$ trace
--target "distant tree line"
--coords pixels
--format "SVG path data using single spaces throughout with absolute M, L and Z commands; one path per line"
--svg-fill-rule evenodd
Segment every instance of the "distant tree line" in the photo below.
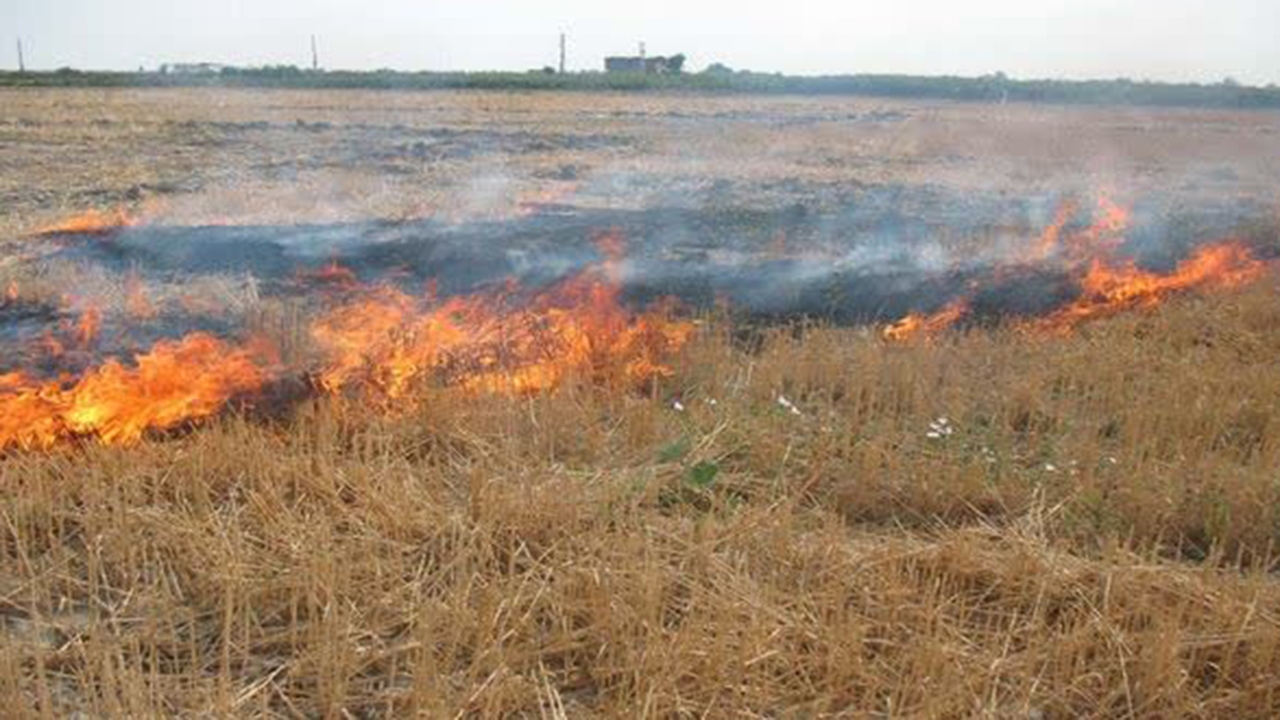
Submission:
M 463 89 L 605 91 L 671 91 L 819 95 L 857 95 L 878 97 L 1075 104 L 1280 109 L 1280 88 L 1274 86 L 1248 87 L 1229 79 L 1216 84 L 1164 83 L 1123 79 L 1084 81 L 1011 79 L 1001 73 L 979 77 L 868 74 L 821 76 L 796 76 L 738 71 L 716 63 L 701 73 L 551 73 L 536 69 L 529 72 L 409 72 L 389 70 L 363 71 L 311 71 L 292 66 L 253 68 L 225 68 L 216 73 L 90 72 L 66 68 L 51 72 L 0 72 L 0 87 L 208 87 L 427 90 Z

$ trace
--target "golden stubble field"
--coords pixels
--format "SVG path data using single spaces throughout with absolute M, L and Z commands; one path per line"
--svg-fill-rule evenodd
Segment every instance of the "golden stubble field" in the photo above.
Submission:
M 1272 273 L 1239 290 L 1187 295 L 1052 336 L 986 326 L 891 344 L 870 329 L 827 327 L 741 329 L 714 313 L 671 361 L 671 374 L 638 393 L 572 376 L 549 392 L 509 397 L 423 381 L 393 413 L 349 398 L 313 399 L 276 418 L 226 415 L 191 431 L 119 448 L 87 442 L 0 458 L 0 715 L 27 717 L 716 717 L 1269 718 L 1280 714 L 1280 280 Z M 21 233 L 85 207 L 130 205 L 164 223 L 275 222 L 447 214 L 464 218 L 499 216 L 526 199 L 628 207 L 693 196 L 701 202 L 824 205 L 831 187 L 857 183 L 939 184 L 990 192 L 1062 185 L 1275 203 L 1279 119 L 1269 115 L 966 106 L 850 100 L 468 94 L 110 92 L 4 93 L 0 107 L 0 178 L 11 265 L 24 261 Z

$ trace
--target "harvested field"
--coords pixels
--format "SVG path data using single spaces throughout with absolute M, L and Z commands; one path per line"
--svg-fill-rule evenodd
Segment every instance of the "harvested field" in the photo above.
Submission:
M 690 95 L 155 91 L 0 91 L 0 578 L 0 712 L 17 717 L 1274 717 L 1280 713 L 1280 234 L 1278 115 Z

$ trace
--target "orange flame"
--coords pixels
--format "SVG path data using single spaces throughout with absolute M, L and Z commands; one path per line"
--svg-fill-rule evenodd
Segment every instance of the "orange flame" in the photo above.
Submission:
M 1025 257 L 1025 261 L 1041 261 L 1046 259 L 1058 250 L 1063 232 L 1067 225 L 1073 218 L 1077 210 L 1076 204 L 1072 202 L 1065 202 L 1059 208 L 1052 223 L 1044 230 Z
M 236 348 L 206 334 L 196 333 L 177 341 L 160 341 L 149 353 L 137 357 L 134 368 L 111 359 L 66 388 L 59 382 L 38 382 L 19 372 L 0 376 L 0 448 L 15 446 L 25 448 L 48 448 L 63 440 L 79 437 L 94 437 L 107 444 L 135 444 L 149 432 L 167 430 L 217 414 L 231 399 L 260 389 L 269 377 L 262 353 L 250 347 Z
M 1131 222 L 1131 212 L 1102 193 L 1098 199 L 1093 222 L 1081 231 L 1068 233 L 1067 228 L 1077 211 L 1076 203 L 1068 202 L 1060 206 L 1052 222 L 1030 246 L 1010 263 L 997 268 L 992 277 L 998 281 L 1032 263 L 1044 262 L 1052 258 L 1079 278 L 1080 297 L 1043 318 L 1024 322 L 1022 326 L 1045 331 L 1067 331 L 1088 320 L 1157 304 L 1171 294 L 1194 288 L 1227 288 L 1239 286 L 1256 279 L 1268 266 L 1254 257 L 1243 243 L 1228 241 L 1203 246 L 1171 272 L 1164 274 L 1141 270 L 1130 260 L 1113 260 L 1113 256 Z M 969 311 L 969 298 L 959 298 L 932 315 L 912 313 L 883 329 L 882 334 L 887 340 L 900 341 L 921 335 L 933 336 L 952 326 Z
M 1052 222 L 1019 258 L 1020 263 L 1042 262 L 1059 253 L 1065 253 L 1065 260 L 1072 262 L 1082 262 L 1114 250 L 1123 240 L 1124 234 L 1131 224 L 1131 212 L 1126 208 L 1114 202 L 1105 194 L 1099 194 L 1093 221 L 1087 228 L 1071 233 L 1067 233 L 1067 228 L 1079 211 L 1078 205 L 1073 201 L 1064 202 L 1058 209 Z
M 392 400 L 406 396 L 414 385 L 433 375 L 475 391 L 520 394 L 549 390 L 575 373 L 602 383 L 636 385 L 671 374 L 663 359 L 681 347 L 692 334 L 693 324 L 671 319 L 666 307 L 636 315 L 625 309 L 618 300 L 618 286 L 600 278 L 604 271 L 594 269 L 534 296 L 523 308 L 509 309 L 501 295 L 490 294 L 450 299 L 439 306 L 421 302 L 395 290 L 378 289 L 357 301 L 337 308 L 314 324 L 311 334 L 330 360 L 317 376 L 320 386 L 332 393 L 354 384 L 370 387 Z
M 311 335 L 329 359 L 316 378 L 322 389 L 337 393 L 353 383 L 372 388 L 391 401 L 406 396 L 414 385 L 433 375 L 474 391 L 520 394 L 549 390 L 573 375 L 587 376 L 597 382 L 636 386 L 671 373 L 663 358 L 679 349 L 692 334 L 693 324 L 672 319 L 667 306 L 637 315 L 624 308 L 619 298 L 625 239 L 617 230 L 598 235 L 595 242 L 605 261 L 536 295 L 517 308 L 508 307 L 507 295 L 519 292 L 513 284 L 502 293 L 485 293 L 436 303 L 431 287 L 421 300 L 389 288 L 374 288 L 316 321 Z
M 1071 238 L 1069 250 L 1073 258 L 1093 257 L 1110 252 L 1123 242 L 1125 231 L 1129 228 L 1131 221 L 1130 211 L 1114 202 L 1105 194 L 1100 194 L 1097 200 L 1097 209 L 1094 221 L 1087 229 Z
M 138 224 L 138 220 L 124 208 L 118 208 L 111 211 L 103 211 L 95 209 L 91 209 L 76 215 L 37 229 L 36 234 L 97 234 L 104 233 L 124 227 L 129 227 Z
M 19 287 L 16 281 L 10 281 L 7 286 L 4 297 L 6 303 L 16 303 L 19 299 L 20 296 Z
M 1164 274 L 1138 269 L 1131 260 L 1115 265 L 1096 258 L 1080 282 L 1082 294 L 1077 300 L 1047 316 L 1031 323 L 1032 328 L 1049 331 L 1065 331 L 1091 319 L 1112 315 L 1125 310 L 1150 307 L 1158 304 L 1171 294 L 1195 288 L 1224 289 L 1238 287 L 1256 279 L 1266 271 L 1266 264 L 1255 257 L 1245 245 L 1233 240 L 1203 246 L 1169 273 Z
M 671 373 L 665 359 L 684 344 L 693 332 L 692 323 L 673 320 L 670 305 L 637 314 L 623 307 L 615 277 L 624 247 L 620 234 L 603 235 L 598 242 L 608 261 L 517 304 L 511 298 L 518 288 L 437 301 L 431 291 L 419 299 L 388 287 L 359 287 L 310 326 L 320 358 L 314 374 L 319 390 L 335 394 L 358 388 L 381 402 L 404 401 L 419 384 L 434 379 L 474 392 L 521 394 L 551 389 L 573 375 L 608 384 L 636 386 Z M 0 376 L 0 448 L 47 448 L 67 439 L 90 438 L 108 444 L 134 444 L 151 432 L 168 430 L 215 415 L 233 399 L 254 394 L 282 373 L 268 347 L 230 344 L 200 332 L 176 341 L 161 342 L 128 366 L 112 359 L 74 379 L 41 382 L 19 372 Z M 96 334 L 99 315 L 92 308 L 82 314 L 83 338 Z
M 967 298 L 961 298 L 953 301 L 940 310 L 932 314 L 912 313 L 883 329 L 882 334 L 885 339 L 892 341 L 904 341 L 917 337 L 934 337 L 952 326 L 969 312 L 969 302 Z

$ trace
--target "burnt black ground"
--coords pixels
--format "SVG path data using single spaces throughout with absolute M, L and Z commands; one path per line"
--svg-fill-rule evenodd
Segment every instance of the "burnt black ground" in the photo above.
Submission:
M 55 234 L 27 240 L 43 249 L 39 264 L 90 268 L 96 273 L 179 292 L 204 276 L 233 277 L 252 285 L 260 296 L 325 302 L 325 286 L 307 278 L 336 261 L 365 284 L 388 283 L 417 294 L 429 285 L 442 297 L 509 288 L 512 280 L 529 293 L 607 261 L 597 243 L 606 233 L 625 242 L 625 258 L 610 269 L 620 281 L 623 301 L 638 308 L 670 296 L 691 313 L 721 305 L 751 324 L 808 320 L 845 324 L 891 321 L 911 312 L 932 312 L 963 296 L 972 308 L 965 322 L 984 324 L 1004 317 L 1040 315 L 1075 297 L 1079 291 L 1067 269 L 1053 263 L 1010 267 L 1010 259 L 1037 239 L 1066 198 L 974 195 L 929 188 L 853 188 L 838 211 L 817 210 L 800 204 L 770 208 L 722 206 L 620 210 L 544 204 L 509 220 L 457 223 L 426 219 L 404 222 L 377 221 L 310 225 L 192 226 L 142 225 L 93 234 Z M 1240 205 L 1181 207 L 1139 202 L 1119 253 L 1150 269 L 1168 270 L 1201 243 L 1247 234 L 1267 214 L 1260 208 Z M 65 356 L 50 365 L 49 372 L 91 363 L 94 355 L 128 355 L 145 349 L 157 340 L 198 330 L 225 336 L 243 331 L 244 316 L 168 307 L 146 321 L 107 312 L 94 354 Z M 41 369 L 39 341 L 48 331 L 69 335 L 77 319 L 76 308 L 10 303 L 0 306 L 0 366 Z M 1067 234 L 1086 227 L 1095 219 L 1085 210 L 1065 229 Z M 73 297 L 83 289 L 65 288 Z
M 696 309 L 723 300 L 742 313 L 777 317 L 812 316 L 843 322 L 877 320 L 944 305 L 1040 234 L 1061 198 L 1010 199 L 948 196 L 939 190 L 903 191 L 882 190 L 859 193 L 840 213 L 818 212 L 800 205 L 771 209 L 725 207 L 622 210 L 542 206 L 529 215 L 508 220 L 456 224 L 427 219 L 408 222 L 370 222 L 318 225 L 177 227 L 154 225 L 125 228 L 102 235 L 52 237 L 61 258 L 170 282 L 192 275 L 223 273 L 254 275 L 271 295 L 298 291 L 297 276 L 337 261 L 364 282 L 392 282 L 414 290 L 430 279 L 444 296 L 471 293 L 514 279 L 529 289 L 544 286 L 604 260 L 595 241 L 608 232 L 625 239 L 627 253 L 621 268 L 624 298 L 639 305 L 669 295 Z M 1171 208 L 1139 204 L 1120 253 L 1151 269 L 1168 269 L 1198 244 L 1238 234 L 1262 209 L 1237 206 Z M 990 312 L 1032 313 L 1061 301 L 1063 278 L 1042 269 L 1017 275 L 984 291 L 981 304 Z M 1086 211 L 1073 221 L 1075 229 L 1093 221 Z

